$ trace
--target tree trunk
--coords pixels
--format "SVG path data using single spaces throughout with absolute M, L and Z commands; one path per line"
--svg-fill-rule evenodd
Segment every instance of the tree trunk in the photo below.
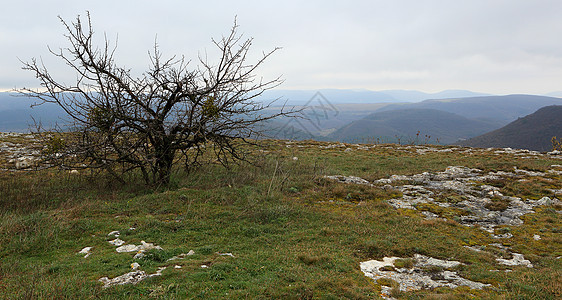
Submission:
M 157 157 L 156 162 L 156 183 L 163 185 L 169 184 L 175 151 L 169 149 L 164 149 Z

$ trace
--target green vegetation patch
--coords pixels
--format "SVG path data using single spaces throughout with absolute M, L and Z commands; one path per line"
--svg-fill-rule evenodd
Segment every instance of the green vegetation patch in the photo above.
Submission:
M 102 174 L 81 173 L 76 176 L 54 170 L 0 173 L 0 293 L 6 299 L 135 299 L 151 297 L 170 299 L 203 298 L 374 299 L 380 295 L 381 285 L 396 287 L 395 282 L 374 282 L 361 272 L 359 265 L 362 261 L 387 257 L 412 257 L 416 254 L 459 261 L 465 264 L 456 271 L 466 279 L 494 285 L 493 289 L 478 291 L 462 288 L 401 292 L 393 290 L 392 295 L 401 299 L 442 298 L 556 299 L 561 297 L 560 233 L 562 228 L 557 206 L 537 207 L 535 213 L 522 216 L 523 226 L 504 227 L 515 237 L 500 242 L 531 261 L 535 268 L 517 267 L 510 272 L 496 262 L 497 257 L 509 258 L 502 249 L 488 245 L 499 242 L 478 228 L 462 226 L 453 220 L 465 211 L 422 203 L 416 208 L 434 212 L 449 219 L 425 220 L 418 211 L 395 210 L 384 201 L 403 196 L 391 189 L 338 183 L 322 179 L 324 175 L 351 175 L 374 180 L 397 174 L 412 174 L 441 171 L 451 165 L 463 165 L 489 170 L 509 170 L 514 167 L 545 170 L 556 161 L 501 157 L 486 159 L 488 154 L 432 153 L 417 155 L 411 152 L 393 151 L 392 145 L 344 154 L 343 149 L 320 149 L 328 143 L 306 142 L 265 141 L 267 154 L 256 147 L 253 164 L 232 165 L 229 170 L 211 162 L 187 174 L 177 170 L 169 187 L 146 188 L 133 175 L 125 186 L 114 182 Z M 130 271 L 133 262 L 140 263 L 140 270 L 153 274 L 163 267 L 162 275 L 148 278 L 135 285 L 123 285 L 104 289 L 98 280 L 102 277 L 114 278 Z M 108 233 L 116 230 L 126 244 L 138 245 L 143 241 L 161 246 L 163 250 L 149 250 L 141 260 L 132 258 L 136 253 L 117 253 Z M 523 193 L 530 198 L 548 196 L 547 189 L 560 186 L 558 182 L 538 179 Z M 514 178 L 502 183 L 501 189 L 520 196 L 525 184 Z M 463 197 L 450 191 L 439 196 L 439 202 L 457 203 Z M 393 269 L 409 268 L 414 261 L 405 259 L 395 261 Z M 85 247 L 92 247 L 90 257 L 77 253 Z M 481 253 L 468 249 L 465 245 L 481 247 Z

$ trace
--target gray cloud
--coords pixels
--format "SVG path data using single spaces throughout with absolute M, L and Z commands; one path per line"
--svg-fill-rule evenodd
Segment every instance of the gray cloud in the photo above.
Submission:
M 4 47 L 0 61 L 0 89 L 37 85 L 32 75 L 21 70 L 18 58 L 25 60 L 41 56 L 57 75 L 70 81 L 74 77 L 48 55 L 46 44 L 55 48 L 65 46 L 64 29 L 57 19 L 57 14 L 70 21 L 87 10 L 91 11 L 95 31 L 102 37 L 105 31 L 112 40 L 118 35 L 118 58 L 120 63 L 140 72 L 148 65 L 147 51 L 151 49 L 156 36 L 164 55 L 182 54 L 195 59 L 199 51 L 212 49 L 210 38 L 227 33 L 236 15 L 242 32 L 255 39 L 254 49 L 257 54 L 278 46 L 284 47 L 260 70 L 264 76 L 271 77 L 282 74 L 286 81 L 282 88 L 363 88 L 376 90 L 391 89 L 417 89 L 425 91 L 437 91 L 445 89 L 466 89 L 494 93 L 542 93 L 562 89 L 559 85 L 562 74 L 562 1 L 528 0 L 421 1 L 409 0 L 385 1 L 225 1 L 87 1 L 22 1 L 4 4 L 4 11 L 10 11 L 0 21 L 0 41 Z

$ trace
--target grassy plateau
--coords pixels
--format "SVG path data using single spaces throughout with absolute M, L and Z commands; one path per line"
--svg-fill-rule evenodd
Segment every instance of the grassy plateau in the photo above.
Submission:
M 463 278 L 492 285 L 482 290 L 441 288 L 404 292 L 394 290 L 391 296 L 400 299 L 560 299 L 562 295 L 561 208 L 554 205 L 537 207 L 534 212 L 520 217 L 525 222 L 519 226 L 506 226 L 499 228 L 514 235 L 511 239 L 495 240 L 482 229 L 460 225 L 453 209 L 442 218 L 428 220 L 417 210 L 393 208 L 385 201 L 402 196 L 400 192 L 376 184 L 372 186 L 348 184 L 327 180 L 324 175 L 356 176 L 372 181 L 394 175 L 411 175 L 426 172 L 441 172 L 449 166 L 465 166 L 486 172 L 518 169 L 545 172 L 553 165 L 562 164 L 562 160 L 547 156 L 526 157 L 489 151 L 464 151 L 471 148 L 451 148 L 443 146 L 422 146 L 428 150 L 424 155 L 416 152 L 417 147 L 387 144 L 365 147 L 309 141 L 293 142 L 271 140 L 260 142 L 262 146 L 245 146 L 253 158 L 253 164 L 241 163 L 226 169 L 211 159 L 189 174 L 175 171 L 170 187 L 147 187 L 132 175 L 124 186 L 103 175 L 81 171 L 77 174 L 58 170 L 0 170 L 0 299 L 132 299 L 147 298 L 170 299 L 379 299 L 383 283 L 364 276 L 359 262 L 391 256 L 410 258 L 417 254 L 464 263 L 457 271 Z M 500 188 L 503 194 L 526 199 L 555 198 L 551 189 L 562 189 L 562 175 L 550 172 L 548 178 L 515 178 L 486 183 Z M 495 258 L 502 256 L 488 251 L 476 252 L 463 246 L 485 245 L 498 242 L 529 259 L 534 267 L 499 265 Z M 161 275 L 148 278 L 138 283 L 104 287 L 99 278 L 114 278 L 131 271 L 131 264 L 136 263 L 148 274 L 154 274 L 162 267 Z M 119 230 L 121 241 L 137 245 L 144 241 L 160 246 L 164 250 L 150 249 L 143 258 L 133 259 L 134 253 L 118 253 L 109 241 L 116 238 L 107 234 Z M 497 201 L 490 204 L 493 209 L 507 209 L 503 202 Z M 453 201 L 461 196 L 449 192 L 440 196 Z M 191 250 L 195 253 L 180 259 L 167 260 Z M 77 252 L 86 247 L 92 247 L 89 257 Z M 0 158 L 0 164 L 8 165 L 7 159 Z M 541 240 L 532 239 L 535 234 L 541 235 Z

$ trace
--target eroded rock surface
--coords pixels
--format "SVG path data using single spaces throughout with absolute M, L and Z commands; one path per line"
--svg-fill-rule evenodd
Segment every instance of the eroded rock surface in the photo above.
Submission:
M 384 184 L 385 188 L 396 189 L 402 193 L 402 197 L 388 200 L 389 204 L 398 209 L 422 210 L 428 219 L 433 219 L 441 217 L 438 212 L 429 211 L 428 207 L 420 204 L 435 205 L 444 208 L 454 208 L 464 212 L 458 216 L 458 222 L 466 226 L 476 226 L 493 234 L 495 226 L 502 225 L 517 226 L 524 222 L 519 218 L 526 214 L 534 212 L 534 208 L 538 206 L 560 204 L 559 200 L 555 198 L 544 197 L 540 200 L 524 199 L 506 196 L 502 194 L 499 188 L 485 184 L 489 180 L 520 179 L 526 177 L 543 177 L 558 170 L 551 170 L 547 173 L 523 170 L 515 168 L 513 172 L 500 171 L 483 174 L 481 170 L 459 166 L 449 166 L 442 172 L 433 173 L 425 172 L 409 176 L 405 175 L 393 175 L 388 178 L 379 179 L 372 183 L 360 177 L 337 175 L 324 177 L 328 179 L 344 183 L 365 185 Z M 494 208 L 493 201 L 505 203 L 505 208 Z M 458 196 L 451 200 L 443 194 L 452 192 Z M 495 234 L 493 238 L 508 238 L 511 236 Z M 555 195 L 557 190 L 552 190 Z
M 445 171 L 436 173 L 426 172 L 409 176 L 403 175 L 395 175 L 375 181 L 374 183 L 386 184 L 388 188 L 394 188 L 402 192 L 403 197 L 388 200 L 389 204 L 396 208 L 409 209 L 418 209 L 420 204 L 431 204 L 446 208 L 453 208 L 460 209 L 465 212 L 458 219 L 459 223 L 468 226 L 477 226 L 493 234 L 495 226 L 502 225 L 518 226 L 522 224 L 521 216 L 534 212 L 535 206 L 559 204 L 560 200 L 544 197 L 539 200 L 524 199 L 505 196 L 500 192 L 499 188 L 485 184 L 489 180 L 496 180 L 528 176 L 543 177 L 546 173 L 523 170 L 515 168 L 513 172 L 491 172 L 483 175 L 481 170 L 458 166 L 449 166 Z M 501 201 L 507 204 L 505 209 L 490 209 L 492 201 Z M 458 197 L 452 201 L 445 201 L 441 195 L 447 192 L 454 192 Z M 432 211 L 430 214 L 424 213 L 430 218 L 435 218 L 439 215 Z M 504 236 L 496 235 L 497 238 L 507 238 Z M 400 185 L 395 183 L 405 183 Z
M 163 275 L 160 273 L 167 267 L 160 267 L 156 273 L 152 274 L 148 274 L 144 271 L 138 270 L 132 271 L 114 278 L 110 279 L 107 277 L 103 277 L 98 280 L 104 284 L 103 288 L 106 288 L 117 285 L 132 284 L 136 284 L 143 280 L 151 277 Z
M 152 249 L 164 250 L 159 246 L 156 246 L 152 243 L 146 243 L 145 241 L 141 241 L 140 245 L 129 244 L 121 246 L 117 248 L 116 247 L 116 251 L 121 253 L 124 252 L 133 252 L 144 251 Z
M 354 184 L 368 185 L 371 186 L 373 185 L 368 181 L 362 178 L 353 176 L 333 175 L 335 176 L 325 176 L 323 177 L 331 180 L 336 181 L 343 183 Z
M 501 264 L 509 266 L 518 266 L 520 265 L 525 266 L 531 268 L 533 267 L 532 263 L 528 260 L 526 260 L 522 254 L 516 253 L 512 253 L 513 257 L 512 259 L 506 260 L 508 259 L 497 258 L 496 261 Z
M 450 269 L 462 264 L 457 261 L 452 261 L 442 260 L 416 254 L 413 259 L 413 265 L 410 267 L 397 267 L 402 265 L 396 263 L 396 261 L 402 258 L 394 257 L 385 257 L 382 261 L 372 260 L 360 263 L 360 267 L 366 276 L 383 285 L 389 285 L 383 281 L 390 281 L 396 284 L 400 291 L 410 291 L 424 289 L 433 289 L 439 287 L 443 287 L 456 288 L 460 286 L 467 286 L 472 289 L 480 289 L 491 286 L 491 285 L 469 280 L 462 277 Z M 383 293 L 388 291 L 383 288 Z
M 87 247 L 83 248 L 81 251 L 77 252 L 80 254 L 84 254 L 84 258 L 86 258 L 90 256 L 91 255 L 91 251 L 93 247 Z

